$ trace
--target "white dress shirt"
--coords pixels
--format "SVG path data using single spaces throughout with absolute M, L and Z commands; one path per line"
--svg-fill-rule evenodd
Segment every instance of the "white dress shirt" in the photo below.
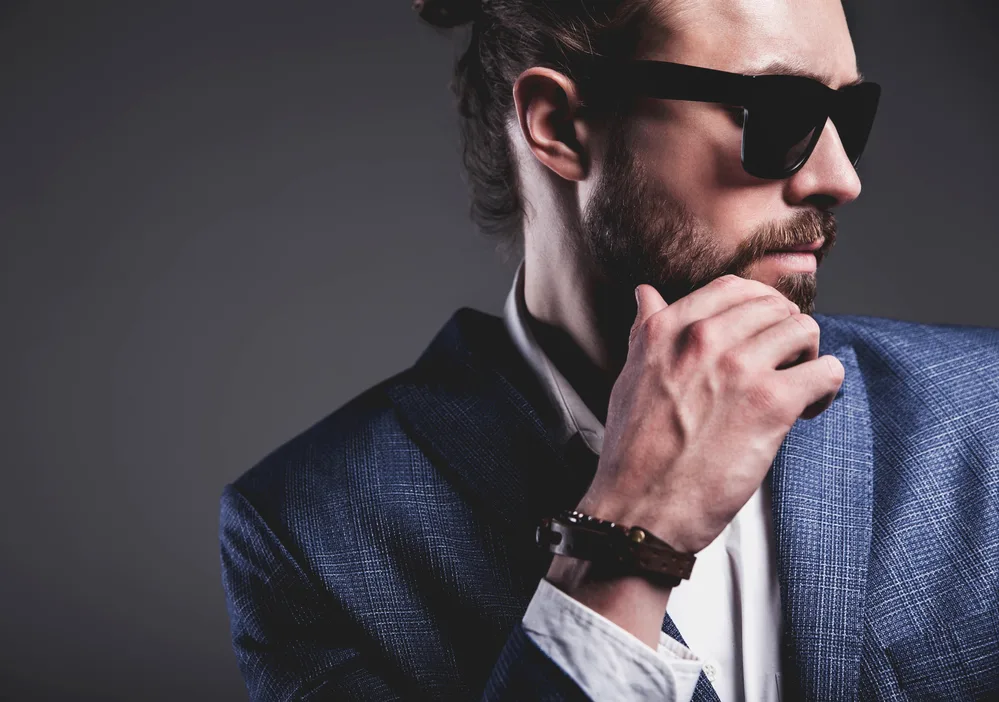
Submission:
M 781 614 L 774 545 L 769 484 L 767 479 L 712 544 L 699 552 L 690 579 L 673 589 L 666 609 L 688 646 L 662 634 L 655 652 L 629 632 L 542 580 L 524 616 L 523 625 L 530 638 L 596 702 L 629 702 L 643 700 L 690 701 L 699 673 L 703 670 L 722 702 L 775 702 L 779 701 Z M 605 429 L 540 347 L 526 322 L 529 314 L 524 300 L 524 261 L 519 266 L 504 308 L 504 321 L 517 347 L 539 379 L 561 419 L 560 441 L 579 433 L 585 444 L 599 456 Z

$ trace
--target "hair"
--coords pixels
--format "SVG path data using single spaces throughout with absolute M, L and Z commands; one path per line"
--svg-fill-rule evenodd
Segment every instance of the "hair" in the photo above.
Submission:
M 428 24 L 443 28 L 472 25 L 468 46 L 456 61 L 450 86 L 457 99 L 463 165 L 471 198 L 470 217 L 484 234 L 499 239 L 499 248 L 507 254 L 522 255 L 524 205 L 508 130 L 513 104 L 512 87 L 518 76 L 532 66 L 550 67 L 573 77 L 574 56 L 630 57 L 640 48 L 642 22 L 651 17 L 650 0 L 414 0 L 413 7 Z

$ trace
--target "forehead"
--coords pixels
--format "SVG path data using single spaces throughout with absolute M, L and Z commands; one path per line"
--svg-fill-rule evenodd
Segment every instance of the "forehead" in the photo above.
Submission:
M 792 72 L 819 77 L 833 88 L 855 81 L 858 77 L 855 53 L 840 0 L 650 0 L 657 16 L 666 31 L 655 31 L 643 53 L 647 58 L 697 65 L 746 74 Z

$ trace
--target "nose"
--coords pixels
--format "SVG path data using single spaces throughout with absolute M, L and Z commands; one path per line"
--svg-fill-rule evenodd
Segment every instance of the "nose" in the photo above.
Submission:
M 785 190 L 785 198 L 789 204 L 797 206 L 809 203 L 817 204 L 823 209 L 839 206 L 855 200 L 859 196 L 861 189 L 861 181 L 843 146 L 837 130 L 831 119 L 827 119 L 819 139 L 811 155 L 803 167 L 786 181 Z

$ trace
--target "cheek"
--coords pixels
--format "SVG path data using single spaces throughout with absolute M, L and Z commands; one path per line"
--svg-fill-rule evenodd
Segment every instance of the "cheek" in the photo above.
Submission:
M 743 170 L 740 159 L 742 133 L 722 110 L 706 104 L 674 101 L 656 101 L 663 106 L 657 110 L 648 112 L 636 123 L 635 152 L 641 159 L 650 177 L 683 203 L 702 227 L 729 243 L 732 249 L 747 236 L 764 224 L 785 218 L 790 214 L 782 198 L 783 181 L 770 181 L 754 178 Z

